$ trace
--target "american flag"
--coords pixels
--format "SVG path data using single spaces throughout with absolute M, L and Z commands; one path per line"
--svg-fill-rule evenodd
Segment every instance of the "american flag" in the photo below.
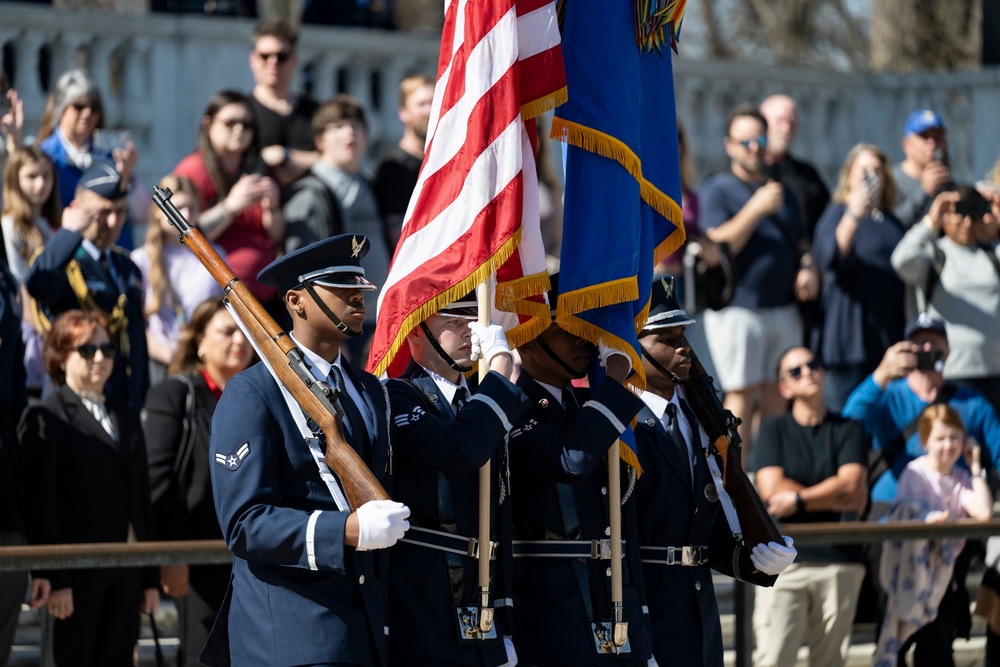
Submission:
M 405 338 L 419 323 L 450 302 L 461 297 L 498 270 L 498 306 L 522 313 L 522 324 L 511 343 L 521 342 L 541 330 L 538 305 L 529 300 L 548 289 L 539 224 L 537 181 L 534 165 L 535 117 L 565 100 L 565 81 L 555 7 L 552 0 L 447 0 L 437 77 L 424 159 L 385 286 L 379 298 L 378 317 L 367 368 L 375 374 L 399 375 L 409 358 Z M 549 309 L 543 305 L 546 326 Z

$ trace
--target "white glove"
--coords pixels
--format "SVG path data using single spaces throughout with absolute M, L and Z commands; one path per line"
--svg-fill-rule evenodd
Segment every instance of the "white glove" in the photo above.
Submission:
M 517 655 L 511 637 L 506 635 L 503 637 L 504 647 L 506 651 L 507 661 L 503 664 L 499 667 L 515 667 L 518 663 Z
M 390 547 L 398 541 L 409 527 L 407 519 L 410 514 L 410 509 L 401 503 L 388 500 L 375 500 L 366 503 L 356 510 L 359 532 L 357 550 L 372 550 Z
M 598 344 L 598 355 L 601 368 L 602 367 L 607 368 L 607 363 L 612 355 L 619 355 L 628 361 L 629 368 L 629 372 L 631 372 L 632 366 L 631 358 L 625 353 L 617 349 L 606 346 L 603 342 L 603 338 L 600 338 Z
M 792 537 L 784 536 L 785 546 L 772 542 L 766 544 L 758 544 L 752 549 L 750 558 L 755 568 L 759 571 L 769 575 L 779 575 L 793 562 L 797 554 L 797 550 L 793 546 Z
M 471 360 L 476 361 L 482 358 L 488 363 L 498 354 L 512 354 L 502 326 L 495 324 L 484 326 L 476 322 L 470 322 L 470 328 L 472 333 L 471 342 L 472 347 Z

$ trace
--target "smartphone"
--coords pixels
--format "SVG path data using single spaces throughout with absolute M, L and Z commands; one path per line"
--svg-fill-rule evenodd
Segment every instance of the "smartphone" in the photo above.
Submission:
M 873 171 L 867 171 L 863 173 L 862 181 L 869 194 L 872 201 L 876 203 L 879 198 L 879 192 L 881 188 L 881 179 L 877 173 Z
M 943 371 L 944 366 L 943 353 L 938 350 L 921 350 L 916 352 L 917 362 L 916 368 L 919 370 L 933 370 L 939 373 Z
M 5 92 L 4 94 L 0 94 L 0 117 L 7 114 L 10 111 L 11 107 L 10 99 L 7 96 Z
M 116 149 L 124 150 L 131 139 L 131 133 L 127 130 L 96 130 L 93 136 L 93 147 L 95 151 L 111 154 Z

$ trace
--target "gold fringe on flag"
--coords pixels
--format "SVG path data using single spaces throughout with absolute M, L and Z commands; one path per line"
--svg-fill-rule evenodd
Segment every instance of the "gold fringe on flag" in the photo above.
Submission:
M 607 134 L 556 116 L 553 120 L 549 137 L 619 162 L 640 185 L 640 197 L 651 207 L 677 227 L 683 231 L 682 208 L 669 196 L 658 189 L 654 184 L 643 178 L 640 159 L 626 144 Z
M 555 108 L 568 100 L 567 88 L 565 86 L 560 89 L 535 100 L 523 103 L 521 106 L 521 116 L 523 121 L 527 121 Z
M 547 303 L 530 300 L 529 297 L 545 294 L 551 288 L 548 273 L 542 272 L 497 284 L 495 305 L 498 310 L 529 316 L 528 320 L 519 324 L 505 333 L 511 349 L 517 348 L 542 334 L 549 326 L 551 322 L 550 307 Z
M 521 231 L 519 227 L 493 254 L 488 260 L 474 270 L 472 274 L 460 282 L 426 301 L 405 317 L 400 328 L 390 345 L 385 355 L 380 359 L 373 372 L 376 377 L 386 373 L 411 331 L 428 318 L 438 312 L 445 306 L 468 294 L 479 284 L 489 279 L 490 275 L 494 273 L 511 257 L 521 240 Z

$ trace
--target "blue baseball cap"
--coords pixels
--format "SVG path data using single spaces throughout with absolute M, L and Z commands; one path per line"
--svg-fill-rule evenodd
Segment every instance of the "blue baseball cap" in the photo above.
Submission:
M 911 113 L 907 119 L 904 128 L 904 137 L 913 134 L 921 134 L 931 129 L 940 129 L 945 132 L 945 128 L 942 118 L 930 109 L 923 109 Z

